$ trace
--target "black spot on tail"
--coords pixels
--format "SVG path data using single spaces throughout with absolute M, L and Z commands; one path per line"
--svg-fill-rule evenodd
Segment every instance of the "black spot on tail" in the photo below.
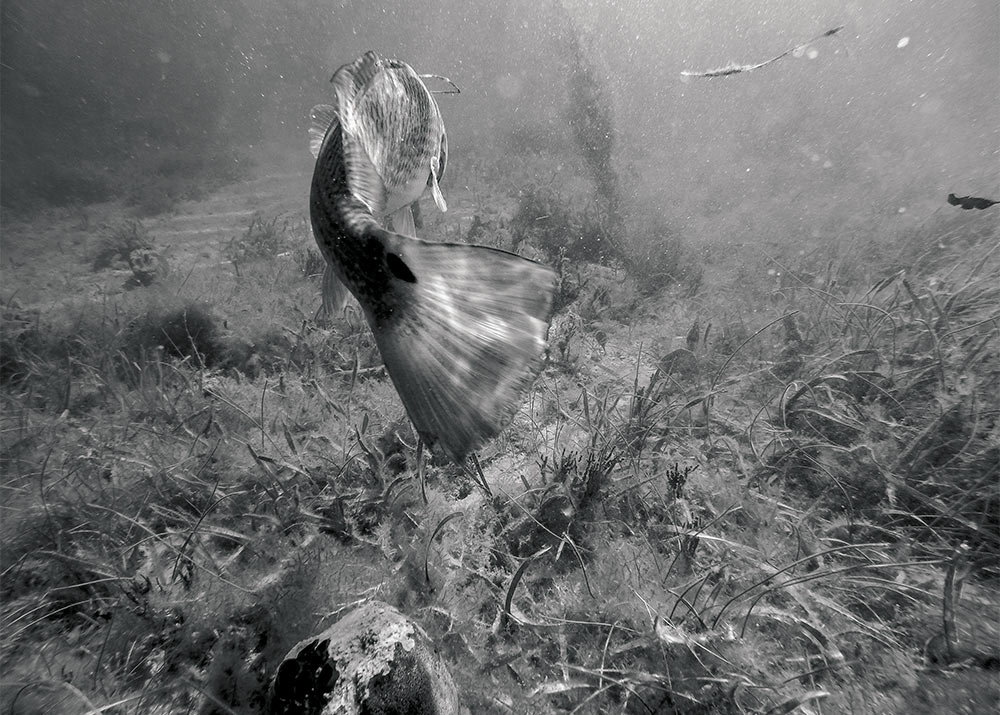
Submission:
M 417 279 L 409 268 L 399 256 L 393 253 L 386 253 L 386 262 L 389 269 L 393 276 L 408 283 L 416 283 Z

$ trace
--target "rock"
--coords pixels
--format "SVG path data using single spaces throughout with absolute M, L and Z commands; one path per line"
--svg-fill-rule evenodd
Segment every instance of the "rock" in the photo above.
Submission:
M 415 715 L 460 715 L 457 687 L 426 633 L 397 610 L 381 602 L 369 602 L 354 610 L 324 632 L 298 643 L 282 661 L 271 684 L 268 711 L 273 715 L 383 715 L 411 713 Z

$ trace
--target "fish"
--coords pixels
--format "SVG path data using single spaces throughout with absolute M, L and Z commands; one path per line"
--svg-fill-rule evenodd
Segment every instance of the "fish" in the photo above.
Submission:
M 369 52 L 334 73 L 335 105 L 319 146 L 310 188 L 309 209 L 314 238 L 337 279 L 356 297 L 371 329 L 388 374 L 422 442 L 429 446 L 437 445 L 459 465 L 484 442 L 497 435 L 512 419 L 545 362 L 557 278 L 554 269 L 513 253 L 494 248 L 457 243 L 437 243 L 385 229 L 377 219 L 427 190 L 437 197 L 441 153 L 436 138 L 441 120 L 414 83 L 423 83 L 408 65 Z
M 999 203 L 1000 201 L 977 197 L 968 196 L 958 197 L 953 193 L 949 193 L 947 199 L 949 205 L 958 206 L 965 210 L 977 209 L 982 210 L 990 207 Z
M 354 90 L 353 101 L 347 103 L 349 124 L 364 145 L 381 185 L 370 187 L 370 208 L 376 217 L 388 220 L 393 229 L 408 236 L 416 236 L 416 225 L 420 217 L 418 199 L 429 192 L 442 213 L 447 211 L 447 204 L 440 187 L 447 163 L 447 136 L 439 108 L 433 96 L 413 69 L 407 63 L 394 59 L 383 59 L 370 51 L 354 62 L 341 68 L 332 79 L 338 92 L 347 96 Z M 337 108 L 321 103 L 310 111 L 310 151 L 316 159 L 327 130 L 337 118 Z M 323 312 L 331 317 L 342 312 L 349 293 L 328 264 L 323 277 Z

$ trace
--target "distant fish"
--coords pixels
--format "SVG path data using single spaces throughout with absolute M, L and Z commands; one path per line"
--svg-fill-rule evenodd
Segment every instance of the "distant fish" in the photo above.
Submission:
M 957 206 L 965 210 L 980 209 L 980 210 L 988 208 L 999 203 L 999 201 L 976 197 L 969 196 L 959 197 L 953 193 L 949 193 L 947 200 L 950 205 Z
M 438 444 L 459 464 L 485 440 L 496 435 L 512 417 L 542 366 L 557 276 L 550 268 L 502 250 L 463 244 L 432 243 L 384 230 L 375 218 L 399 210 L 429 188 L 437 201 L 444 131 L 436 105 L 418 76 L 406 64 L 370 53 L 339 69 L 332 79 L 337 99 L 319 144 L 310 195 L 310 214 L 315 239 L 334 273 L 358 300 L 371 328 L 389 374 L 416 429 L 426 444 Z

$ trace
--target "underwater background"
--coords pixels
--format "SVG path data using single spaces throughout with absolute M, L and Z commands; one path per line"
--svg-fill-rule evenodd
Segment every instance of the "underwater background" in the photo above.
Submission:
M 471 713 L 918 713 L 991 711 L 1000 697 L 1000 205 L 1000 6 L 993 0 L 839 2 L 763 0 L 751 3 L 578 0 L 386 3 L 309 0 L 5 1 L 0 11 L 0 709 L 6 713 L 265 713 L 271 681 L 289 650 L 365 601 L 388 603 L 427 631 Z M 332 100 L 331 74 L 369 50 L 405 61 L 426 79 L 440 107 L 449 138 L 443 214 L 424 198 L 420 239 L 496 246 L 552 266 L 559 274 L 546 365 L 509 427 L 478 453 L 476 477 L 421 448 L 358 306 L 334 318 L 319 313 L 322 267 L 309 222 L 309 109 Z

